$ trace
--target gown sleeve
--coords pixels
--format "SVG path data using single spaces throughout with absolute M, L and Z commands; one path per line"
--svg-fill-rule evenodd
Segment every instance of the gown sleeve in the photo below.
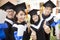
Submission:
M 8 28 L 4 30 L 6 35 L 6 36 L 5 40 L 15 40 L 14 36 L 14 32 L 12 26 L 9 22 L 5 21 L 6 24 L 7 22 Z
M 29 40 L 30 39 L 31 31 L 31 29 L 29 33 L 28 32 L 28 27 L 25 32 L 24 30 L 23 39 L 24 40 Z

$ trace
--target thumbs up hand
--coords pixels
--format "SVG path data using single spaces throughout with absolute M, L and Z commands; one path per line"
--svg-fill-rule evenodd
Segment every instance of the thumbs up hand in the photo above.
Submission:
M 36 40 L 37 38 L 36 33 L 31 27 L 31 31 L 32 31 L 30 38 L 31 36 L 32 40 Z
M 50 33 L 50 29 L 49 26 L 46 25 L 46 21 L 45 20 L 43 27 L 45 32 L 48 34 Z

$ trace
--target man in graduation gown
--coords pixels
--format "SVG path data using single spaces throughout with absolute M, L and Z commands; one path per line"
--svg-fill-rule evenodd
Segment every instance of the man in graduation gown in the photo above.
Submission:
M 14 21 L 15 11 L 13 10 L 15 6 L 15 5 L 9 2 L 6 3 L 0 7 L 2 9 L 6 11 L 7 13 L 6 20 L 5 18 L 5 23 L 7 23 L 8 27 L 8 28 L 4 30 L 6 35 L 6 36 L 5 40 L 15 40 L 13 30 L 12 26 Z
M 53 15 L 51 14 L 54 7 L 55 8 L 56 7 L 54 3 L 50 0 L 48 1 L 43 5 L 45 8 L 45 13 L 42 14 L 42 18 L 49 23 L 46 24 L 50 27 L 48 28 L 51 28 L 50 24 L 54 21 L 53 19 Z M 49 34 L 45 33 L 46 40 L 50 40 L 50 32 Z

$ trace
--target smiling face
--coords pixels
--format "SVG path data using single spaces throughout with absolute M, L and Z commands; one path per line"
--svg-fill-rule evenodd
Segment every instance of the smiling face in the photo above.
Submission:
M 25 13 L 22 11 L 21 11 L 15 16 L 17 17 L 17 21 L 21 22 L 25 21 Z
M 15 14 L 16 14 L 14 10 L 10 9 L 6 10 L 7 14 L 8 12 L 7 17 L 11 19 L 14 18 Z
M 51 14 L 52 10 L 52 8 L 50 7 L 45 7 L 45 14 L 43 15 L 49 16 L 47 15 Z
M 39 18 L 38 19 L 38 15 L 33 15 L 32 18 L 34 22 L 37 22 Z

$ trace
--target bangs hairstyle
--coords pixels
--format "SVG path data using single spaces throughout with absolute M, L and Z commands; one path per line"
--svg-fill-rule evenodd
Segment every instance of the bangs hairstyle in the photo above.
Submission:
M 16 15 L 21 11 L 23 11 L 26 15 L 26 12 L 22 9 L 18 10 L 20 11 L 16 11 Z
M 18 20 L 16 16 L 20 11 L 24 12 L 26 16 L 26 12 L 25 11 L 21 9 L 21 11 L 20 9 L 17 13 L 17 10 L 14 18 L 14 21 L 17 21 Z
M 33 24 L 34 24 L 34 22 L 32 18 L 32 17 L 31 15 L 30 23 Z M 38 24 L 40 20 L 40 16 L 38 15 L 37 15 L 38 17 L 38 22 L 37 20 Z

